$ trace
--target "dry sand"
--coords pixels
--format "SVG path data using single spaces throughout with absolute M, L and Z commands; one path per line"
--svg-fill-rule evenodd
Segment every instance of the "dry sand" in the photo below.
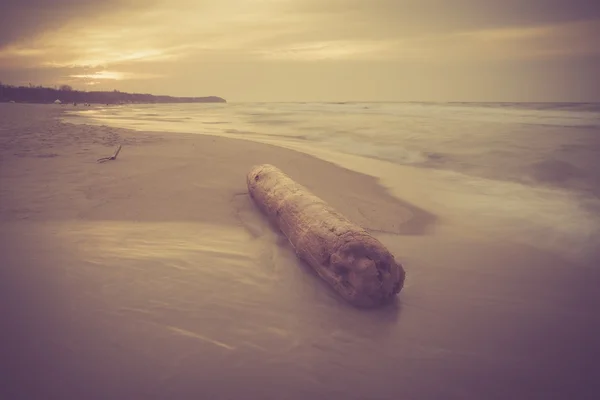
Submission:
M 207 398 L 218 399 L 422 399 L 591 398 L 599 392 L 592 352 L 599 350 L 600 325 L 596 313 L 598 270 L 568 264 L 551 254 L 510 243 L 496 243 L 470 231 L 438 223 L 436 216 L 392 196 L 372 178 L 292 150 L 263 144 L 209 136 L 143 133 L 104 127 L 59 123 L 60 106 L 0 104 L 0 302 L 2 342 L 0 399 L 64 399 Z M 355 222 L 373 232 L 407 268 L 407 284 L 398 301 L 387 308 L 365 312 L 350 307 L 295 258 L 285 239 L 271 228 L 248 199 L 244 179 L 252 164 L 273 163 Z M 111 154 L 119 143 L 124 146 L 117 160 L 98 165 L 95 160 Z

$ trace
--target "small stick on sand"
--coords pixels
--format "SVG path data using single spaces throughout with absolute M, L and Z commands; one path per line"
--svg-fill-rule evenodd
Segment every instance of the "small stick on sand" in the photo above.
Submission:
M 97 162 L 102 163 L 111 160 L 116 160 L 117 157 L 120 151 L 122 146 L 120 144 L 112 156 L 108 157 L 104 157 L 97 160 Z
M 250 196 L 258 206 L 285 235 L 295 249 L 297 256 L 313 267 L 317 273 L 351 304 L 364 307 L 371 307 L 384 304 L 400 291 L 404 283 L 405 273 L 402 267 L 382 244 L 365 230 L 350 221 L 304 187 L 294 181 L 274 166 L 266 164 L 254 167 L 247 176 L 247 184 Z

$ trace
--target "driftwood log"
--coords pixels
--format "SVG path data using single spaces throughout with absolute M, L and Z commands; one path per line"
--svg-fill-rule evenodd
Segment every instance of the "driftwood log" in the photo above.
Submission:
M 249 194 L 261 211 L 282 231 L 294 248 L 298 257 L 306 262 L 347 301 L 356 306 L 371 307 L 385 303 L 401 290 L 404 282 L 405 273 L 402 267 L 382 244 L 365 230 L 350 221 L 304 187 L 293 180 L 277 168 L 271 165 L 266 164 L 254 167 L 247 176 L 247 183 Z

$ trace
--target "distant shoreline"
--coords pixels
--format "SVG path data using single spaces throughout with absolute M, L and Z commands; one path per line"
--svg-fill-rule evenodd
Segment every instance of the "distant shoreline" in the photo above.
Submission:
M 216 96 L 192 97 L 180 97 L 134 93 L 129 93 L 117 91 L 93 91 L 89 92 L 73 90 L 70 86 L 64 85 L 59 88 L 49 88 L 40 86 L 34 87 L 14 86 L 10 85 L 0 84 L 0 102 L 8 102 L 42 104 L 63 103 L 115 104 L 145 104 L 168 103 L 226 103 L 226 99 Z

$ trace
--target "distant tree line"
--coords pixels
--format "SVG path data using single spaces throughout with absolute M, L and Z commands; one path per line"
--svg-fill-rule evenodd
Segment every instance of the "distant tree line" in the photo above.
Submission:
M 71 86 L 67 85 L 63 85 L 53 88 L 29 85 L 30 86 L 18 86 L 8 85 L 0 83 L 0 102 L 7 102 L 12 101 L 22 103 L 52 103 L 59 99 L 62 103 L 114 104 L 135 103 L 207 103 L 218 102 L 223 103 L 227 101 L 222 98 L 214 96 L 202 97 L 182 97 L 158 96 L 149 94 L 127 93 L 121 92 L 116 90 L 112 91 L 89 91 L 91 92 L 73 90 Z

